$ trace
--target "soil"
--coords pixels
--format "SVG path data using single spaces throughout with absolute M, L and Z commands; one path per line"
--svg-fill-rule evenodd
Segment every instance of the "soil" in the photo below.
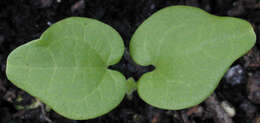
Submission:
M 109 68 L 115 69 L 123 73 L 127 78 L 134 77 L 137 81 L 142 74 L 153 69 L 153 66 L 142 67 L 135 64 L 130 58 L 128 52 L 129 42 L 131 37 L 138 26 L 149 16 L 160 9 L 172 5 L 186 5 L 199 7 L 215 15 L 239 17 L 248 21 L 252 24 L 258 37 L 260 36 L 260 4 L 259 0 L 84 0 L 0 0 L 0 84 L 0 123 L 93 123 L 162 123 L 241 123 L 260 123 L 259 105 L 260 101 L 260 43 L 259 39 L 253 49 L 234 63 L 221 81 L 215 92 L 209 98 L 199 105 L 191 108 L 177 111 L 171 111 L 158 109 L 147 104 L 142 101 L 135 92 L 130 99 L 126 97 L 118 107 L 106 115 L 90 120 L 82 121 L 70 120 L 63 117 L 51 110 L 45 110 L 44 104 L 32 109 L 27 107 L 36 101 L 32 96 L 14 86 L 12 83 L 7 80 L 5 73 L 6 60 L 9 53 L 15 48 L 25 43 L 38 38 L 44 30 L 45 30 L 52 24 L 64 18 L 72 16 L 78 16 L 94 18 L 110 25 L 118 31 L 124 39 L 124 43 L 127 49 L 121 62 Z

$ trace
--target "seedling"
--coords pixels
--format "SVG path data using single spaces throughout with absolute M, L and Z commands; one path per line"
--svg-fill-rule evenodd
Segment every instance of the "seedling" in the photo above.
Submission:
M 151 65 L 155 66 L 155 70 L 145 74 L 141 77 L 137 84 L 137 92 L 144 101 L 153 106 L 163 109 L 176 110 L 190 107 L 198 104 L 208 97 L 214 90 L 225 72 L 233 62 L 253 47 L 256 39 L 255 34 L 250 24 L 244 20 L 228 17 L 220 17 L 212 15 L 198 8 L 183 6 L 173 6 L 160 10 L 147 19 L 137 30 L 132 37 L 130 44 L 130 53 L 135 62 L 142 66 Z M 107 25 L 94 19 L 75 17 L 71 17 L 58 22 L 46 30 L 39 39 L 30 42 L 17 48 L 8 56 L 7 65 L 7 78 L 18 87 L 28 92 L 48 105 L 58 113 L 68 118 L 80 120 L 94 118 L 102 115 L 110 111 L 118 105 L 122 100 L 127 90 L 126 81 L 121 73 L 108 69 L 108 66 L 115 64 L 121 59 L 124 49 L 123 41 L 119 35 L 114 29 Z

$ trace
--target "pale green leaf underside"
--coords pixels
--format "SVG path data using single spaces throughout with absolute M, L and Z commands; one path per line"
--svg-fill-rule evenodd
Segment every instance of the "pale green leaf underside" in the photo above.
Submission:
M 137 30 L 131 40 L 130 45 L 130 53 L 135 62 L 142 65 L 153 65 L 157 68 L 155 70 L 142 76 L 138 83 L 138 93 L 144 101 L 154 106 L 164 109 L 180 109 L 189 107 L 197 104 L 201 102 L 213 92 L 224 73 L 233 62 L 248 51 L 254 44 L 256 39 L 254 32 L 250 24 L 244 20 L 228 17 L 219 17 L 211 15 L 200 9 L 192 7 L 180 6 L 173 6 L 160 10 L 147 19 Z
M 132 78 L 128 78 L 126 82 L 127 91 L 126 92 L 127 95 L 131 95 L 135 90 L 136 92 L 137 86 L 137 85 L 134 79 Z
M 15 49 L 9 56 L 7 62 L 7 75 L 10 81 L 20 88 L 25 90 L 32 95 L 38 98 L 54 109 L 55 111 L 64 116 L 73 119 L 90 119 L 104 114 L 110 111 L 118 105 L 124 97 L 126 90 L 125 79 L 122 74 L 108 69 L 107 66 L 114 64 L 120 60 L 123 54 L 124 50 L 123 42 L 119 34 L 109 26 L 96 20 L 85 18 L 74 17 L 65 19 L 53 25 L 44 32 L 40 39 L 30 42 Z

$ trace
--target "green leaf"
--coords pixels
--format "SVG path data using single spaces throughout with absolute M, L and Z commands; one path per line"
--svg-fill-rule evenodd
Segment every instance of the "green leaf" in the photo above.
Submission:
M 135 62 L 141 65 L 149 65 L 151 64 L 155 66 L 155 70 L 151 72 L 144 74 L 138 82 L 137 89 L 139 95 L 147 103 L 159 108 L 166 109 L 181 109 L 193 106 L 200 103 L 212 93 L 216 87 L 225 72 L 234 61 L 244 54 L 254 45 L 256 38 L 253 29 L 249 23 L 240 19 L 228 17 L 220 17 L 208 14 L 208 13 L 198 8 L 183 6 L 173 6 L 160 10 L 147 19 L 137 30 L 131 40 L 130 45 L 130 53 Z
M 137 88 L 135 80 L 131 77 L 132 78 L 127 79 L 126 83 L 127 91 L 126 90 L 127 95 L 131 95 L 136 89 Z
M 110 111 L 118 105 L 122 100 L 126 91 L 125 78 L 121 73 L 114 71 L 108 69 L 108 66 L 117 63 L 123 55 L 124 49 L 123 41 L 118 33 L 109 26 L 96 20 L 85 18 L 74 17 L 65 19 L 53 25 L 44 32 L 40 39 L 28 43 L 17 48 L 8 56 L 7 65 L 7 76 L 10 81 L 20 88 L 25 90 L 29 93 L 47 104 L 58 113 L 68 118 L 81 120 L 82 119 L 88 119 L 100 116 Z

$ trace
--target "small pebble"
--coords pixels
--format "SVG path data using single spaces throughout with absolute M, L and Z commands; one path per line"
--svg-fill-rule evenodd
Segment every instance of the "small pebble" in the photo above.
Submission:
M 71 6 L 71 10 L 72 12 L 79 11 L 83 11 L 83 10 L 85 7 L 85 1 L 83 0 L 81 0 L 75 3 L 75 4 Z
M 51 26 L 52 24 L 49 20 L 47 23 L 48 26 Z
M 203 115 L 204 108 L 201 106 L 196 106 L 194 107 L 189 109 L 186 113 L 188 116 L 193 115 L 200 117 Z
M 245 67 L 256 68 L 260 67 L 260 54 L 259 50 L 255 47 L 254 47 L 243 57 L 245 61 Z
M 231 104 L 226 101 L 222 101 L 221 104 L 221 106 L 228 115 L 230 117 L 234 117 L 236 114 L 236 112 L 233 106 L 231 106 Z
M 251 77 L 250 75 L 247 86 L 248 95 L 248 99 L 252 102 L 256 104 L 260 104 L 260 72 L 258 72 L 254 73 Z
M 150 9 L 154 9 L 155 8 L 155 4 L 152 4 L 150 7 Z
M 260 115 L 255 118 L 253 123 L 260 123 Z
M 134 114 L 133 117 L 133 119 L 134 123 L 140 123 L 144 122 L 144 120 L 143 116 L 138 114 Z
M 247 100 L 243 101 L 239 106 L 239 107 L 244 113 L 245 111 L 245 115 L 250 118 L 253 118 L 255 115 L 257 111 L 257 107 L 249 101 Z
M 243 81 L 245 77 L 244 70 L 240 65 L 236 65 L 236 66 L 231 67 L 227 72 L 224 77 L 226 81 L 225 82 L 233 86 L 236 85 L 241 84 Z

